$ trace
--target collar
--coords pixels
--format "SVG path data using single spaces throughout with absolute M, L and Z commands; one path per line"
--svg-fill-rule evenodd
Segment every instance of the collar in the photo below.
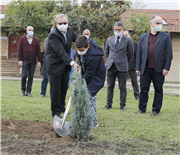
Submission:
M 160 31 L 155 34 L 155 35 L 151 33 L 151 32 L 150 30 L 150 35 L 151 35 L 155 36 L 159 34 Z
M 123 34 L 118 38 L 121 39 L 124 34 Z M 117 37 L 115 34 L 115 39 L 116 41 Z

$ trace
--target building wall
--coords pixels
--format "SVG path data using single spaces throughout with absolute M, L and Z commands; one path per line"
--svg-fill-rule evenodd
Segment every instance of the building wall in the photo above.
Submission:
M 6 32 L 5 31 L 1 29 L 1 59 L 8 59 L 8 48 L 9 38 L 10 37 L 6 36 Z
M 171 34 L 173 53 L 173 58 L 170 70 L 168 74 L 165 79 L 165 81 L 180 81 L 180 33 L 175 33 L 177 34 Z

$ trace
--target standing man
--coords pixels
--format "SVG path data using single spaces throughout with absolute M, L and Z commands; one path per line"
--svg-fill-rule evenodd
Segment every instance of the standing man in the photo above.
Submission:
M 51 105 L 52 116 L 56 115 L 61 118 L 60 114 L 65 112 L 65 99 L 68 86 L 69 76 L 69 72 L 72 65 L 76 70 L 81 67 L 71 59 L 70 54 L 70 53 L 72 42 L 75 42 L 77 35 L 68 24 L 69 24 L 68 19 L 68 17 L 64 14 L 60 14 L 56 16 L 55 21 L 55 26 L 48 36 L 48 39 L 47 48 L 44 55 L 44 59 L 43 70 L 47 72 L 50 85 L 50 89 Z
M 136 54 L 138 46 L 137 42 L 135 41 L 133 41 L 134 51 L 134 55 L 133 59 L 129 62 L 129 67 L 128 71 L 130 76 L 132 85 L 134 92 L 134 96 L 136 100 L 139 100 L 139 88 L 137 80 L 136 67 Z M 130 38 L 130 34 L 129 31 L 124 31 L 124 35 Z
M 148 100 L 148 94 L 151 82 L 152 80 L 154 87 L 155 91 L 154 102 L 153 100 L 152 111 L 152 116 L 154 117 L 158 115 L 160 111 L 162 106 L 163 94 L 163 88 L 164 79 L 170 69 L 172 57 L 172 46 L 171 39 L 169 34 L 164 32 L 161 32 L 162 26 L 162 18 L 159 16 L 155 16 L 151 18 L 151 31 L 140 36 L 140 39 L 137 53 L 136 62 L 136 73 L 141 76 L 140 77 L 140 87 L 141 93 L 140 91 L 139 110 L 139 114 L 145 113 L 146 111 L 147 104 Z
M 24 96 L 25 96 L 25 94 L 26 88 L 27 90 L 26 96 L 32 97 L 31 93 L 33 81 L 34 71 L 35 73 L 36 63 L 40 69 L 41 65 L 41 62 L 40 64 L 41 59 L 40 54 L 40 47 L 38 39 L 37 40 L 34 36 L 33 38 L 34 30 L 35 29 L 31 26 L 28 26 L 26 30 L 27 35 L 20 38 L 18 50 L 18 55 L 19 65 L 22 66 L 22 70 L 21 87 L 22 93 L 19 95 Z M 28 81 L 27 88 L 26 87 L 26 80 L 28 74 Z M 37 59 L 38 59 L 38 63 L 37 64 Z
M 118 78 L 118 80 L 120 92 L 120 110 L 121 110 L 125 111 L 127 91 L 126 88 L 127 75 L 128 69 L 128 63 L 133 57 L 134 52 L 133 51 L 133 45 L 132 40 L 124 35 L 123 36 L 124 27 L 123 23 L 119 21 L 115 23 L 114 28 L 114 33 L 115 35 L 108 38 L 106 42 L 105 48 L 105 52 L 107 59 L 106 65 L 107 73 L 107 83 L 108 87 L 107 94 L 107 105 L 103 108 L 106 109 L 110 109 L 112 108 L 113 98 L 114 89 L 116 78 L 117 76 Z

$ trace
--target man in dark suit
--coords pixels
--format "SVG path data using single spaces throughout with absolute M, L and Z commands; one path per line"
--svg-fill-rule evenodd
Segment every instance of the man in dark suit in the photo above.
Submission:
M 134 96 L 136 100 L 139 100 L 139 88 L 137 80 L 136 67 L 136 54 L 138 46 L 137 42 L 135 41 L 133 41 L 134 49 L 134 56 L 133 58 L 129 63 L 128 71 L 130 76 L 132 85 L 134 92 Z M 124 31 L 124 35 L 128 37 L 130 37 L 130 35 L 129 31 Z
M 124 27 L 123 23 L 119 21 L 115 23 L 114 28 L 114 34 L 116 34 L 112 36 L 107 39 L 105 47 L 105 52 L 107 59 L 106 65 L 107 73 L 107 83 L 108 87 L 107 94 L 107 105 L 103 108 L 106 109 L 110 109 L 112 108 L 114 88 L 116 79 L 117 76 L 118 78 L 120 93 L 120 110 L 121 110 L 125 111 L 127 91 L 126 88 L 127 75 L 128 69 L 128 64 L 133 57 L 133 45 L 132 40 L 124 35 L 123 36 Z
M 77 35 L 68 24 L 69 24 L 68 19 L 68 17 L 64 14 L 60 14 L 56 16 L 55 21 L 55 25 L 56 25 L 50 33 L 48 37 L 48 41 L 46 50 L 44 55 L 44 59 L 43 70 L 47 72 L 50 85 L 51 106 L 52 115 L 53 117 L 56 115 L 61 118 L 60 114 L 65 112 L 65 99 L 68 86 L 69 76 L 69 71 L 72 65 L 76 71 L 78 67 L 80 70 L 80 66 L 71 59 L 70 54 L 70 53 L 72 42 L 75 42 Z
M 164 32 L 161 32 L 162 26 L 162 18 L 158 16 L 155 16 L 151 18 L 151 31 L 140 36 L 139 46 L 138 47 L 136 59 L 136 73 L 141 76 L 140 77 L 140 87 L 141 93 L 140 91 L 139 110 L 139 114 L 145 113 L 146 111 L 147 104 L 148 100 L 148 94 L 151 82 L 152 80 L 154 87 L 155 91 L 154 102 L 153 100 L 152 111 L 152 116 L 154 117 L 158 115 L 160 111 L 162 106 L 163 94 L 163 88 L 164 79 L 170 69 L 172 57 L 172 47 L 171 38 L 169 34 Z

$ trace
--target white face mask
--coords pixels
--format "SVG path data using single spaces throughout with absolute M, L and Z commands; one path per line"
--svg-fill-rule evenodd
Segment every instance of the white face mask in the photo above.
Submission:
M 86 36 L 88 38 L 90 37 L 87 35 L 83 35 Z
M 65 32 L 67 30 L 68 24 L 64 25 L 63 23 L 62 25 L 58 25 L 58 30 L 61 32 Z
M 81 55 L 85 55 L 87 51 L 86 50 L 82 51 L 81 52 L 77 50 L 78 54 Z
M 158 32 L 162 30 L 162 25 L 157 25 L 157 27 L 156 25 L 154 29 L 151 27 L 155 32 Z
M 114 31 L 115 36 L 121 36 L 122 35 L 122 31 L 120 32 L 118 32 Z

